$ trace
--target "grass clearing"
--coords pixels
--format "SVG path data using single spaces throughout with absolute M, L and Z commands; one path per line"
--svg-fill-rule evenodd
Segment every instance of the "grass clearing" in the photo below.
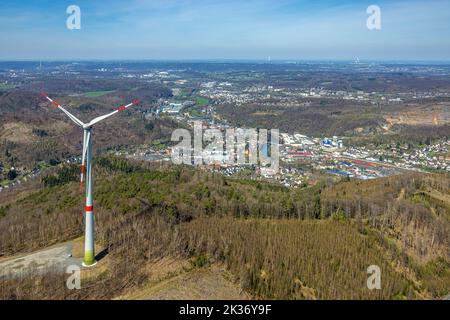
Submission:
M 98 97 L 114 92 L 114 90 L 110 90 L 112 91 L 95 91 L 87 92 L 83 94 L 86 97 L 93 98 Z
M 195 96 L 195 101 L 197 105 L 202 107 L 208 105 L 209 101 L 208 99 L 203 97 L 197 96 L 196 98 Z
M 11 89 L 15 87 L 16 86 L 12 84 L 0 83 L 0 90 L 4 90 Z

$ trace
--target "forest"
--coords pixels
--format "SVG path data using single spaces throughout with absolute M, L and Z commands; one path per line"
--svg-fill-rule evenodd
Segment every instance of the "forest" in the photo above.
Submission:
M 317 99 L 308 100 L 309 105 L 304 105 L 304 101 L 299 100 L 295 106 L 279 104 L 276 99 L 266 101 L 262 103 L 250 103 L 243 106 L 238 106 L 230 104 L 221 104 L 217 106 L 217 113 L 237 126 L 259 127 L 266 128 L 279 128 L 281 132 L 300 133 L 316 137 L 331 136 L 335 135 L 345 136 L 349 143 L 353 144 L 358 143 L 362 145 L 372 142 L 381 144 L 386 143 L 397 143 L 426 144 L 450 136 L 450 125 L 447 117 L 443 116 L 439 125 L 431 125 L 431 113 L 426 113 L 421 117 L 426 117 L 426 121 L 413 124 L 404 123 L 391 125 L 388 130 L 383 129 L 388 123 L 387 119 L 396 114 L 413 113 L 420 119 L 420 109 L 414 104 L 406 104 L 378 107 L 366 103 L 356 104 L 345 103 L 323 98 Z M 431 102 L 427 107 L 432 108 Z
M 108 266 L 99 274 L 88 279 L 82 290 L 66 290 L 63 273 L 34 274 L 0 281 L 0 297 L 4 299 L 54 298 L 59 299 L 109 299 L 146 284 L 150 272 L 145 265 L 168 256 L 190 259 L 195 267 L 202 268 L 212 264 L 224 265 L 234 275 L 239 286 L 255 298 L 290 299 L 421 299 L 442 298 L 450 287 L 450 222 L 450 176 L 446 174 L 410 174 L 368 181 L 344 181 L 333 183 L 325 180 L 312 187 L 291 189 L 265 182 L 227 178 L 219 174 L 197 171 L 190 167 L 140 162 L 109 156 L 95 157 L 96 240 L 109 252 Z M 0 258 L 26 252 L 81 236 L 83 231 L 82 194 L 79 190 L 74 165 L 66 165 L 45 177 L 35 190 L 4 201 L 0 208 Z M 370 291 L 366 288 L 367 266 L 377 264 L 383 271 L 383 285 L 381 290 Z
M 15 168 L 19 174 L 37 168 L 39 163 L 49 164 L 66 160 L 70 157 L 78 154 L 82 144 L 82 133 L 78 127 L 70 124 L 62 112 L 58 112 L 36 92 L 21 90 L 6 92 L 0 92 L 0 182 L 7 179 L 11 168 Z M 132 111 L 126 111 L 119 117 L 113 117 L 106 123 L 99 124 L 95 129 L 95 138 L 94 151 L 139 144 L 150 143 L 154 141 L 169 142 L 172 131 L 179 126 L 176 122 L 169 118 L 149 119 L 145 118 L 145 113 L 158 97 L 167 94 L 167 88 L 143 86 L 133 89 L 134 96 L 119 90 L 113 94 L 104 97 L 90 98 L 80 95 L 65 97 L 61 97 L 55 94 L 54 98 L 83 121 L 91 119 L 96 116 L 109 112 L 123 103 L 131 101 L 139 97 L 144 99 L 140 106 L 136 106 Z M 71 85 L 64 82 L 65 87 Z

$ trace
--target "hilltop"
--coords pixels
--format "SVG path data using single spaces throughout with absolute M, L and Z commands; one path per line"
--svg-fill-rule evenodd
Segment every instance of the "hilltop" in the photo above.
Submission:
M 186 266 L 173 273 L 206 269 L 200 273 L 206 275 L 223 266 L 230 275 L 230 282 L 248 295 L 255 298 L 312 299 L 347 299 L 440 298 L 446 295 L 450 286 L 450 268 L 448 254 L 450 227 L 449 202 L 450 178 L 447 174 L 413 174 L 373 180 L 332 183 L 324 181 L 315 186 L 302 189 L 290 189 L 264 182 L 234 179 L 215 174 L 200 172 L 188 167 L 137 162 L 111 157 L 95 158 L 96 190 L 97 244 L 110 251 L 98 272 L 87 279 L 85 289 L 73 291 L 66 290 L 60 272 L 3 282 L 0 291 L 1 298 L 114 298 L 140 296 L 137 292 L 154 292 L 156 264 L 165 259 L 179 259 Z M 77 171 L 69 166 L 44 179 L 33 191 L 12 198 L 1 208 L 0 229 L 0 253 L 6 257 L 82 236 L 82 195 L 78 188 Z M 382 290 L 369 291 L 365 286 L 368 265 L 380 265 L 383 281 Z M 35 285 L 32 291 L 26 290 L 31 280 Z M 158 291 L 157 297 L 166 295 L 164 290 Z

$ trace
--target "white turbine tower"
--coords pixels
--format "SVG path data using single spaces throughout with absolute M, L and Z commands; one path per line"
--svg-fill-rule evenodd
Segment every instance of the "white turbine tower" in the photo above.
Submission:
M 85 218 L 85 248 L 83 266 L 92 266 L 96 264 L 95 258 L 94 241 L 94 225 L 93 202 L 92 191 L 93 193 L 92 168 L 92 151 L 91 147 L 92 141 L 92 137 L 91 139 L 93 125 L 133 105 L 137 104 L 140 100 L 136 100 L 129 104 L 120 107 L 114 111 L 105 115 L 95 118 L 88 123 L 84 123 L 78 119 L 66 110 L 59 104 L 50 98 L 43 92 L 40 94 L 43 96 L 55 106 L 65 113 L 70 119 L 84 130 L 83 147 L 82 153 L 81 176 L 80 186 L 82 189 L 85 173 L 86 175 L 86 182 L 85 187 L 86 195 Z

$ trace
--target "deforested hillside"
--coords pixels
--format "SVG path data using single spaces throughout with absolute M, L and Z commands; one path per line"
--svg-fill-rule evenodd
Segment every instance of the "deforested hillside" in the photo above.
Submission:
M 221 104 L 216 107 L 219 115 L 236 126 L 271 128 L 279 128 L 281 132 L 300 133 L 316 137 L 331 136 L 335 135 L 344 136 L 353 143 L 374 143 L 378 144 L 395 142 L 424 144 L 428 141 L 438 140 L 450 136 L 450 109 L 447 104 L 433 103 L 427 101 L 420 104 L 404 104 L 379 107 L 363 104 L 350 104 L 322 98 L 317 100 L 300 101 L 287 105 L 279 104 L 276 99 L 267 101 L 263 103 L 248 103 L 244 107 L 231 104 Z M 409 121 L 411 116 L 415 121 Z
M 188 238 L 188 247 L 194 249 L 197 254 L 206 254 L 220 260 L 224 260 L 231 271 L 239 277 L 244 288 L 261 298 L 284 299 L 381 299 L 415 297 L 414 284 L 391 266 L 384 250 L 379 248 L 377 240 L 371 236 L 359 234 L 356 228 L 349 223 L 330 220 L 321 221 L 317 220 L 310 221 L 286 220 L 228 219 L 200 218 L 187 225 L 185 231 Z M 371 291 L 366 288 L 367 272 L 368 265 L 378 265 L 383 271 L 384 280 L 382 290 Z
M 72 291 L 65 289 L 64 275 L 57 272 L 0 281 L 0 298 L 113 298 L 152 284 L 153 270 L 150 266 L 162 259 L 184 259 L 193 269 L 222 265 L 233 275 L 235 283 L 251 297 L 281 299 L 404 299 L 440 298 L 449 293 L 450 284 L 448 191 L 450 179 L 447 175 L 433 175 L 415 174 L 363 182 L 359 181 L 341 182 L 336 184 L 322 183 L 305 189 L 290 189 L 258 181 L 245 181 L 202 172 L 186 167 L 135 162 L 114 157 L 98 157 L 95 161 L 96 240 L 109 251 L 106 265 L 86 281 L 85 289 Z M 76 167 L 68 166 L 44 178 L 38 190 L 17 197 L 0 208 L 0 254 L 5 258 L 14 254 L 27 252 L 82 235 L 82 197 L 77 181 Z M 366 288 L 367 268 L 375 264 L 382 269 L 382 289 L 371 291 Z M 36 284 L 29 290 L 30 282 Z
M 425 262 L 429 261 L 440 256 L 449 256 L 450 231 L 449 227 L 450 217 L 450 176 L 446 174 L 430 174 L 426 175 L 416 174 L 410 174 L 369 181 L 360 181 L 344 182 L 324 190 L 321 199 L 323 213 L 334 212 L 349 218 L 363 221 L 380 231 L 387 237 L 418 260 Z

